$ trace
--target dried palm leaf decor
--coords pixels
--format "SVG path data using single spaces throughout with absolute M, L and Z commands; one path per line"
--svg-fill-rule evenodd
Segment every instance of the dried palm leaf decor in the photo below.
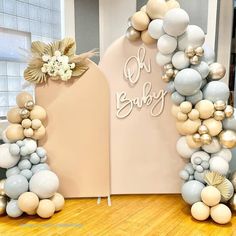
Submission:
M 88 69 L 87 63 L 87 59 L 95 55 L 97 53 L 93 50 L 79 55 L 75 55 L 76 49 L 76 44 L 74 39 L 69 38 L 65 38 L 65 39 L 48 44 L 38 41 L 33 42 L 31 48 L 31 57 L 28 66 L 24 72 L 24 76 L 25 80 L 35 83 L 42 83 L 47 82 L 47 79 L 68 81 L 72 78 L 78 78 L 82 76 Z

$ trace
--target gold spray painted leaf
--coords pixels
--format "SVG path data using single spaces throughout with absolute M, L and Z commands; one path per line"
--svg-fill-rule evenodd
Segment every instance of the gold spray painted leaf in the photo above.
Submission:
M 78 66 L 77 64 L 76 66 L 72 71 L 72 76 L 75 77 L 80 77 L 90 68 L 88 66 L 84 65 L 80 65 Z
M 42 56 L 44 53 L 44 51 L 47 46 L 48 45 L 44 43 L 39 41 L 34 41 L 33 43 L 32 41 L 31 48 L 32 53 L 38 54 L 38 55 Z
M 41 68 L 28 67 L 24 72 L 24 76 L 25 80 L 30 81 L 28 82 L 38 83 L 42 83 L 47 81 L 47 75 L 41 71 Z

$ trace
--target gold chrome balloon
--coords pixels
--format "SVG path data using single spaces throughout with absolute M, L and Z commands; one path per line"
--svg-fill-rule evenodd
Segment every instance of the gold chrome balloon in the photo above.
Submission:
M 220 100 L 218 102 L 217 100 L 214 104 L 214 106 L 217 111 L 221 111 L 225 110 L 226 106 L 226 103 L 224 101 Z
M 6 179 L 2 179 L 1 181 L 0 179 L 0 196 L 5 196 L 6 195 L 4 190 L 4 186 L 5 182 Z
M 228 118 L 229 118 L 233 115 L 234 111 L 234 108 L 232 106 L 228 105 L 227 105 L 224 111 L 225 112 L 225 116 Z
M 200 135 L 206 134 L 210 131 L 208 129 L 205 125 L 201 125 L 198 129 L 198 131 Z
M 236 195 L 235 193 L 231 199 L 230 199 L 229 203 L 231 210 L 236 211 Z
M 0 196 L 0 215 L 2 215 L 6 213 L 7 199 L 7 197 L 5 196 Z
M 200 63 L 199 57 L 195 55 L 196 56 L 194 56 L 190 58 L 190 62 L 192 65 L 196 65 Z
M 141 33 L 133 28 L 131 25 L 127 30 L 126 33 L 126 37 L 131 41 L 135 41 L 139 39 L 141 35 Z
M 163 69 L 164 67 L 164 71 L 165 70 L 173 69 L 173 65 L 170 63 L 165 65 L 164 65 Z
M 22 110 L 21 108 L 20 114 L 21 118 L 25 119 L 29 117 L 30 115 L 30 113 L 27 109 L 23 108 Z
M 194 48 L 190 46 L 185 50 L 185 55 L 190 58 L 194 56 L 195 54 Z
M 232 148 L 236 147 L 236 132 L 231 130 L 225 130 L 221 132 L 219 136 L 220 142 L 223 147 L 231 149 Z
M 28 110 L 32 110 L 34 106 L 34 102 L 32 100 L 27 102 L 26 101 L 25 108 Z
M 201 136 L 201 140 L 202 144 L 207 145 L 209 145 L 212 141 L 212 137 L 208 134 L 202 134 Z
M 224 120 L 225 116 L 225 113 L 222 111 L 215 111 L 214 114 L 214 119 L 218 121 L 220 121 Z
M 197 133 L 193 135 L 193 140 L 198 143 L 201 142 L 201 137 L 199 133 Z
M 195 49 L 195 55 L 199 57 L 202 57 L 204 54 L 204 49 L 201 47 L 199 47 Z
M 170 77 L 165 74 L 163 75 L 161 76 L 163 77 L 161 77 L 164 82 L 168 82 L 172 79 Z
M 211 80 L 218 80 L 222 79 L 225 75 L 226 71 L 226 69 L 222 64 L 218 63 L 212 63 L 209 67 L 210 72 L 209 73 L 208 78 Z

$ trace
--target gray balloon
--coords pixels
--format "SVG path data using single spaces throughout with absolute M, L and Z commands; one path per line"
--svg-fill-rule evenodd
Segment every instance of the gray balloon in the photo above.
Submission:
M 185 97 L 178 93 L 179 92 L 174 92 L 173 94 L 172 92 L 171 98 L 172 102 L 176 105 L 180 105 L 184 100 L 185 102 Z
M 209 72 L 209 67 L 207 63 L 203 61 L 201 61 L 200 64 L 196 65 L 192 65 L 191 68 L 199 72 L 202 78 L 203 79 L 204 79 L 208 76 Z
M 212 81 L 205 86 L 203 90 L 203 95 L 204 99 L 209 100 L 213 102 L 215 102 L 221 100 L 225 102 L 229 99 L 230 92 L 228 87 L 224 82 L 218 81 Z
M 236 131 L 236 110 L 234 107 L 234 112 L 233 116 L 229 118 L 225 118 L 223 121 L 223 127 L 226 131 L 227 129 Z
M 20 151 L 20 150 L 19 146 L 15 143 L 11 144 L 10 144 L 9 148 L 9 152 L 14 156 L 15 156 L 19 155 Z
M 185 181 L 188 181 L 189 177 L 189 173 L 185 170 L 181 170 L 179 173 L 180 178 Z
M 30 180 L 33 174 L 31 170 L 27 169 L 25 169 L 21 171 L 20 174 L 24 176 L 24 178 L 25 176 L 27 180 Z
M 46 156 L 46 150 L 42 147 L 38 147 L 36 150 L 37 155 L 41 158 L 44 158 L 42 157 Z
M 22 215 L 23 213 L 18 206 L 17 201 L 18 200 L 10 200 L 12 201 L 8 202 L 6 209 L 6 211 L 7 215 L 11 217 L 16 218 Z
M 39 163 L 40 161 L 40 157 L 36 154 L 38 153 L 32 153 L 30 157 L 30 162 L 35 165 Z
M 201 193 L 202 189 L 206 186 L 204 184 L 196 180 L 191 180 L 191 181 L 184 183 L 182 187 L 181 192 L 183 198 L 185 202 L 191 205 L 199 201 L 201 201 Z
M 186 96 L 191 96 L 195 94 L 200 90 L 202 83 L 202 78 L 200 74 L 196 70 L 189 68 L 185 69 L 184 69 L 179 72 L 178 73 L 175 78 L 174 82 L 175 86 L 175 88 L 181 95 Z
M 4 189 L 7 195 L 8 196 L 13 199 L 17 199 L 21 194 L 28 191 L 28 183 L 27 179 L 23 176 L 18 174 L 19 175 L 13 175 L 6 179 L 4 186 Z
M 30 161 L 26 159 L 27 160 L 21 160 L 18 164 L 19 169 L 22 170 L 26 169 L 30 169 L 31 167 L 32 166 Z
M 205 86 L 208 82 L 207 79 L 203 79 L 202 82 L 201 89 L 205 87 Z
M 39 163 L 41 164 L 33 165 L 33 167 L 31 169 L 32 173 L 34 174 L 40 171 L 45 170 L 50 170 L 49 166 L 45 163 Z
M 194 176 L 195 180 L 196 180 L 204 184 L 205 184 L 204 175 L 205 177 L 205 172 L 200 172 L 202 173 L 195 171 Z
M 6 175 L 7 178 L 13 175 L 16 175 L 20 173 L 20 169 L 16 166 L 8 169 L 7 168 Z
M 171 94 L 175 92 L 175 88 L 174 83 L 175 82 L 171 81 L 167 84 L 166 89 L 166 91 Z
M 186 101 L 188 101 L 192 103 L 194 106 L 196 104 L 203 99 L 203 94 L 201 90 L 200 89 L 197 93 L 191 96 L 186 96 Z

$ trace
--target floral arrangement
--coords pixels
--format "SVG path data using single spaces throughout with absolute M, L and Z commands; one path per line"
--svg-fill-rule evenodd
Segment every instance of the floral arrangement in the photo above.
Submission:
M 48 44 L 38 41 L 33 42 L 31 48 L 32 55 L 27 68 L 24 73 L 24 76 L 27 81 L 37 83 L 41 83 L 46 82 L 49 78 L 53 80 L 58 80 L 67 81 L 74 77 L 79 77 L 83 75 L 88 69 L 87 63 L 87 59 L 95 55 L 97 53 L 93 50 L 79 55 L 75 55 L 76 51 L 76 44 L 74 40 L 70 38 L 65 38 L 65 39 Z

